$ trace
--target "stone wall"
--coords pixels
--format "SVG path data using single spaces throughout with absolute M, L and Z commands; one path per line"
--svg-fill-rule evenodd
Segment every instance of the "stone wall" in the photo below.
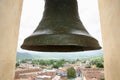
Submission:
M 17 43 L 19 30 L 20 19 L 22 4 L 22 0 L 0 0 L 0 80 L 12 80 L 14 79 L 14 75 L 16 56 Z
M 120 80 L 120 0 L 99 0 L 99 6 L 100 12 L 101 24 L 102 32 L 103 44 L 104 52 L 104 56 L 105 64 L 104 62 L 105 68 L 105 77 L 106 79 L 104 80 Z

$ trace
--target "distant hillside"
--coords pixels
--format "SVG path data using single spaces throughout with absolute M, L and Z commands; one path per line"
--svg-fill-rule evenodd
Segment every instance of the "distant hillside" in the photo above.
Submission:
M 17 57 L 16 55 L 17 59 L 17 60 L 28 59 L 32 59 L 34 57 L 32 55 L 28 53 L 18 52 L 17 53 Z
M 95 50 L 97 51 L 92 51 L 78 52 L 71 52 L 67 53 L 69 52 L 65 53 L 61 53 L 53 52 L 52 53 L 46 52 L 47 53 L 43 52 L 27 52 L 29 51 L 25 52 L 17 52 L 17 60 L 28 59 L 68 59 L 66 60 L 71 59 L 85 59 L 94 57 L 101 56 L 103 55 L 103 51 L 101 50 Z

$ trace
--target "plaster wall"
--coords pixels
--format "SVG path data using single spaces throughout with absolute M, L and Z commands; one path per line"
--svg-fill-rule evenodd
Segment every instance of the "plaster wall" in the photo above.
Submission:
M 99 8 L 101 21 L 102 35 L 103 41 L 104 57 L 105 73 L 105 77 L 106 79 L 104 80 L 120 80 L 120 0 L 99 0 Z
M 22 4 L 22 0 L 0 0 L 0 80 L 14 80 L 14 75 L 15 71 L 14 73 L 15 68 L 16 54 L 17 43 L 19 30 L 20 19 L 21 11 Z

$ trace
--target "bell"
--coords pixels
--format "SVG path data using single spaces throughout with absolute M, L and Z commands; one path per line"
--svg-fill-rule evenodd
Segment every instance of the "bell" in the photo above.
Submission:
M 91 36 L 85 28 L 80 20 L 78 12 L 78 9 L 77 0 L 45 0 L 45 9 L 42 20 L 41 21 L 36 29 L 33 33 L 33 34 L 26 38 L 24 41 L 23 46 L 22 44 L 21 48 L 34 51 L 52 52 L 72 52 L 79 51 L 94 50 L 101 49 L 101 47 L 99 45 L 97 40 Z

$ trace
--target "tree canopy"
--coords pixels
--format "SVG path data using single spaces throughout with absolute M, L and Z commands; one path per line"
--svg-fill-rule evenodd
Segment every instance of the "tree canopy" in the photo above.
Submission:
M 76 78 L 76 72 L 74 68 L 72 67 L 68 69 L 67 70 L 67 77 L 68 79 L 75 78 Z

